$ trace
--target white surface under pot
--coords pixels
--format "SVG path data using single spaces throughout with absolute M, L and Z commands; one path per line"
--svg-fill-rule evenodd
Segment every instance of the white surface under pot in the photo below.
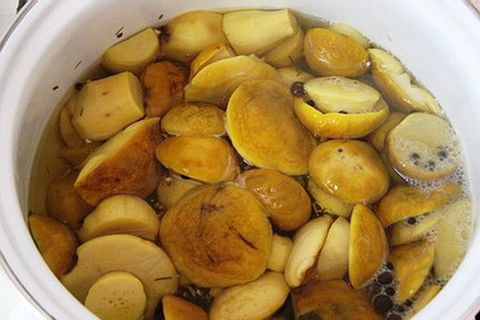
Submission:
M 48 269 L 38 252 L 28 231 L 26 220 L 29 178 L 36 149 L 48 120 L 58 102 L 81 74 L 96 62 L 106 47 L 117 41 L 116 32 L 121 29 L 125 37 L 149 25 L 157 25 L 181 12 L 202 8 L 287 7 L 333 21 L 346 22 L 358 27 L 374 42 L 395 53 L 417 77 L 438 98 L 461 138 L 467 160 L 474 203 L 478 205 L 480 198 L 480 166 L 475 166 L 480 160 L 480 57 L 480 23 L 476 14 L 463 1 L 443 0 L 411 0 L 397 1 L 375 0 L 337 0 L 333 1 L 299 0 L 216 0 L 101 0 L 39 0 L 29 2 L 22 15 L 4 42 L 0 42 L 0 126 L 2 135 L 0 139 L 0 260 L 10 278 L 40 314 L 47 319 L 95 319 L 61 284 Z M 480 226 L 476 224 L 473 238 L 467 255 L 456 274 L 438 295 L 415 319 L 471 319 L 480 306 L 480 278 L 477 274 L 480 269 Z

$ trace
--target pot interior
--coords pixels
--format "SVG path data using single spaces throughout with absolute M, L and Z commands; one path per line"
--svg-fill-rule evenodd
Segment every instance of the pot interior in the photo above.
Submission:
M 480 161 L 480 142 L 477 137 L 477 125 L 480 121 L 480 91 L 477 84 L 480 67 L 478 60 L 479 46 L 478 23 L 461 2 L 446 4 L 438 2 L 362 0 L 315 1 L 311 0 L 297 1 L 279 0 L 273 5 L 271 1 L 205 1 L 176 1 L 138 0 L 134 3 L 126 0 L 89 1 L 73 2 L 34 2 L 29 11 L 13 33 L 3 49 L 0 76 L 2 80 L 0 119 L 4 134 L 0 147 L 3 162 L 0 175 L 5 178 L 0 197 L 2 215 L 0 219 L 0 240 L 2 253 L 17 282 L 36 303 L 43 314 L 60 319 L 94 319 L 92 315 L 68 293 L 49 271 L 39 254 L 29 234 L 24 218 L 30 209 L 29 199 L 44 199 L 45 189 L 40 186 L 30 189 L 30 179 L 35 156 L 43 134 L 61 101 L 79 79 L 94 66 L 105 49 L 112 44 L 150 25 L 159 26 L 178 13 L 199 9 L 225 9 L 251 7 L 272 8 L 288 7 L 299 12 L 311 14 L 331 21 L 349 23 L 365 33 L 372 41 L 395 54 L 438 99 L 461 138 L 464 151 L 474 204 L 480 199 L 480 167 L 471 165 Z M 469 252 L 458 272 L 434 300 L 415 318 L 459 318 L 475 310 L 474 304 L 479 302 L 480 282 L 474 273 L 480 266 L 480 232 L 477 224 Z M 54 130 L 48 134 L 48 144 L 55 145 L 58 134 Z M 44 178 L 48 179 L 49 172 L 43 167 Z

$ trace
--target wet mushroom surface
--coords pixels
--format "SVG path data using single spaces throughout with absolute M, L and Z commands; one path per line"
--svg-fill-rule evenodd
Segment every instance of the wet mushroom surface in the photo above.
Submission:
M 229 320 L 407 319 L 415 315 L 439 293 L 456 271 L 466 253 L 472 229 L 473 208 L 460 140 L 437 100 L 395 55 L 375 45 L 358 29 L 342 22 L 326 22 L 286 8 L 274 10 L 190 11 L 173 18 L 160 27 L 149 26 L 104 50 L 99 65 L 83 77 L 61 104 L 43 138 L 32 173 L 30 212 L 27 219 L 32 237 L 52 274 L 87 308 L 100 319 Z

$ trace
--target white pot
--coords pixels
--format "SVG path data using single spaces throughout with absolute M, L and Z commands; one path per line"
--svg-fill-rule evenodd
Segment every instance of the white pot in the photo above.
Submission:
M 357 27 L 376 43 L 398 55 L 420 81 L 428 87 L 440 101 L 462 140 L 467 161 L 473 197 L 476 204 L 480 198 L 480 166 L 476 165 L 480 160 L 480 80 L 480 23 L 466 2 L 442 0 L 408 0 L 398 1 L 376 0 L 338 0 L 330 1 L 308 0 L 240 0 L 236 1 L 178 0 L 81 0 L 40 0 L 29 2 L 8 36 L 0 45 L 0 126 L 2 135 L 0 139 L 0 260 L 12 280 L 37 309 L 47 318 L 85 320 L 94 318 L 61 284 L 48 269 L 38 252 L 28 231 L 25 219 L 28 210 L 27 193 L 32 163 L 43 129 L 58 102 L 80 75 L 97 61 L 105 48 L 117 41 L 116 32 L 121 29 L 125 37 L 138 31 L 146 25 L 157 25 L 181 12 L 202 8 L 263 7 L 289 7 L 302 12 L 319 16 L 329 20 L 347 22 Z M 480 228 L 477 223 L 468 254 L 455 275 L 439 294 L 415 319 L 469 319 L 480 307 Z

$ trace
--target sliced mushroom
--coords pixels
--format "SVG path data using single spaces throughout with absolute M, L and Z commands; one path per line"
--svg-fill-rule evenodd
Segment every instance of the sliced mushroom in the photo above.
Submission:
M 318 145 L 311 154 L 308 162 L 310 177 L 316 185 L 324 191 L 336 197 L 347 204 L 366 203 L 372 203 L 382 198 L 389 188 L 389 178 L 388 173 L 381 159 L 374 149 L 364 142 L 355 140 L 329 140 Z
M 49 217 L 36 214 L 31 214 L 28 218 L 28 224 L 34 240 L 43 258 L 56 277 L 60 277 L 68 271 L 74 262 L 75 251 L 77 247 L 77 239 L 71 230 L 65 225 Z
M 429 193 L 419 188 L 412 186 L 397 185 L 390 189 L 378 206 L 377 215 L 382 224 L 385 228 L 394 223 L 399 222 L 407 218 L 421 215 L 435 210 L 443 206 L 452 198 L 459 195 L 461 191 L 461 187 L 455 183 L 449 183 L 442 185 Z
M 59 177 L 52 181 L 48 187 L 46 197 L 46 207 L 49 214 L 51 216 L 59 221 L 68 225 L 74 230 L 79 229 L 83 220 L 93 209 L 90 205 L 83 200 L 74 188 L 74 184 L 77 178 L 77 173 L 73 172 L 65 177 Z
M 284 273 L 286 281 L 290 287 L 296 287 L 300 286 L 308 269 L 313 266 L 326 238 L 329 229 L 333 219 L 327 215 L 321 217 L 311 220 L 303 226 L 295 233 L 294 240 L 294 244 L 286 264 Z
M 157 188 L 157 199 L 163 207 L 167 210 L 171 207 L 185 194 L 192 189 L 202 185 L 203 184 L 195 180 L 189 179 L 185 179 L 178 175 L 174 174 L 165 174 L 160 180 L 160 182 Z
M 198 102 L 211 103 L 224 108 L 227 104 L 230 97 L 237 87 L 244 82 L 248 80 L 258 80 L 262 79 L 269 80 L 279 80 L 279 76 L 275 69 L 269 65 L 254 57 L 246 56 L 238 56 L 220 60 L 212 63 L 206 66 L 197 73 L 185 89 L 185 97 L 187 102 Z
M 296 19 L 289 9 L 286 9 L 268 11 L 264 10 L 244 10 L 228 12 L 224 15 L 223 22 L 223 29 L 228 40 L 237 53 L 243 55 L 254 54 L 259 55 L 271 49 L 289 37 L 294 35 L 298 28 Z
M 211 11 L 192 11 L 177 16 L 168 23 L 166 27 L 160 28 L 161 32 L 161 36 L 164 40 L 161 45 L 161 52 L 162 56 L 175 60 L 186 62 L 192 61 L 199 52 L 209 46 L 222 42 L 226 42 L 226 38 L 222 29 L 222 24 L 223 14 Z
M 409 218 L 401 222 L 396 223 L 389 228 L 389 241 L 390 245 L 395 246 L 405 244 L 416 241 L 423 240 L 432 232 L 438 223 L 442 219 L 442 215 L 438 213 L 429 214 L 417 217 Z M 419 222 L 416 220 L 419 219 Z M 412 224 L 409 222 L 413 222 Z
M 425 89 L 413 83 L 411 78 L 399 61 L 391 54 L 381 49 L 375 48 L 368 50 L 371 61 L 371 70 L 375 83 L 380 89 L 387 100 L 392 106 L 397 108 L 404 112 L 419 111 L 432 113 L 438 115 L 444 114 L 438 103 L 432 95 Z
M 393 265 L 398 283 L 398 292 L 394 300 L 399 304 L 401 304 L 414 295 L 422 285 L 430 272 L 434 257 L 434 249 L 433 245 L 425 241 L 422 241 L 393 248 L 390 254 L 389 259 Z
M 127 272 L 119 271 L 115 271 L 104 274 L 89 288 L 85 301 L 85 306 L 98 317 L 103 320 L 122 320 L 143 319 L 147 299 L 142 282 L 135 276 Z
M 212 63 L 223 59 L 230 58 L 237 55 L 228 43 L 223 42 L 216 44 L 212 45 L 202 50 L 192 62 L 190 66 L 190 80 L 202 69 L 206 66 Z
M 358 42 L 365 48 L 367 48 L 370 46 L 370 42 L 359 30 L 348 24 L 344 23 L 333 23 L 329 25 L 329 29 L 335 32 L 343 34 L 355 39 Z
M 349 250 L 350 224 L 343 217 L 338 217 L 332 224 L 329 230 L 323 246 L 320 252 L 316 269 L 317 273 L 317 279 L 321 281 L 337 279 L 343 279 L 348 270 Z
M 159 224 L 159 220 L 156 213 L 145 200 L 137 196 L 131 195 L 115 195 L 103 200 L 95 209 L 94 211 L 87 216 L 82 227 L 79 231 L 79 237 L 84 242 L 95 237 L 114 234 L 130 234 L 138 236 L 151 241 L 155 240 L 158 233 Z
M 241 320 L 245 319 L 254 320 L 261 320 L 266 319 L 273 315 L 283 304 L 288 296 L 289 288 L 284 278 L 282 273 L 274 272 L 266 272 L 263 276 L 249 283 L 235 286 L 226 289 L 216 297 L 211 307 L 209 315 L 211 320 Z
M 344 280 L 333 280 L 331 281 L 320 281 L 312 282 L 302 287 L 292 291 L 292 296 L 295 319 L 315 320 L 319 319 L 326 320 L 343 319 L 370 320 L 379 320 L 380 316 L 375 313 L 367 297 L 361 291 L 352 289 Z
M 186 69 L 183 65 L 169 61 L 162 61 L 152 64 L 147 67 L 142 75 L 142 83 L 145 90 L 145 111 L 148 117 L 152 117 L 163 116 L 171 109 L 184 103 L 185 99 L 184 87 L 185 87 L 188 81 L 188 73 Z
M 153 320 L 156 306 L 158 302 L 164 295 L 176 293 L 178 282 L 178 276 L 169 258 L 161 248 L 151 242 L 132 235 L 118 234 L 95 238 L 84 243 L 77 249 L 78 261 L 72 270 L 61 278 L 62 283 L 80 302 L 84 303 L 90 288 L 102 275 L 112 271 L 124 271 L 135 275 L 143 284 L 147 298 L 145 313 L 145 320 Z
M 450 204 L 442 210 L 442 219 L 438 225 L 438 234 L 435 246 L 435 258 L 433 264 L 435 278 L 445 281 L 449 279 L 457 269 L 466 253 L 470 237 L 472 233 L 472 228 L 471 224 L 472 218 L 472 204 L 470 199 L 466 198 Z
M 91 142 L 78 147 L 72 147 L 64 146 L 57 150 L 57 156 L 65 160 L 69 163 L 76 169 L 80 169 L 84 163 L 84 161 L 102 144 L 98 142 Z
M 158 183 L 160 175 L 159 165 L 155 158 L 155 149 L 161 139 L 158 118 L 149 118 L 133 124 L 110 139 L 89 156 L 78 176 L 74 186 L 77 191 L 84 200 L 91 205 L 95 206 L 102 200 L 112 195 L 121 193 L 134 194 L 145 198 L 154 191 Z
M 296 115 L 302 123 L 314 134 L 319 137 L 340 138 L 356 138 L 365 136 L 382 124 L 389 114 L 389 107 L 381 97 L 378 91 L 371 87 L 359 81 L 341 77 L 324 77 L 308 80 L 304 85 L 305 96 L 302 98 L 296 98 L 294 106 Z
M 286 39 L 270 50 L 264 54 L 264 58 L 266 62 L 277 68 L 281 67 L 285 67 L 292 66 L 296 64 L 300 61 L 303 56 L 303 46 L 304 34 L 303 30 L 299 27 L 295 34 Z
M 328 77 L 321 77 L 310 80 L 305 83 L 304 88 L 308 98 L 312 99 L 320 110 L 325 113 L 334 112 L 338 113 L 342 111 L 349 114 L 367 113 L 373 111 L 381 98 L 380 94 L 375 88 L 360 81 L 338 76 L 332 76 Z
M 239 176 L 238 180 L 240 184 L 257 196 L 260 202 L 264 205 L 268 212 L 272 223 L 280 229 L 287 231 L 295 230 L 307 222 L 311 214 L 311 202 L 308 195 L 300 184 L 293 178 L 285 175 L 275 170 L 267 169 L 255 169 L 246 171 Z
M 459 167 L 460 161 L 460 153 L 458 141 L 453 130 L 447 121 L 439 117 L 425 113 L 414 113 L 409 115 L 403 120 L 393 129 L 388 133 L 385 144 L 386 148 L 386 153 L 391 164 L 399 173 L 407 178 L 418 180 L 425 180 L 429 181 L 441 178 L 453 173 Z
M 330 214 L 340 216 L 349 219 L 354 205 L 345 203 L 336 197 L 327 192 L 323 191 L 320 187 L 317 186 L 313 180 L 309 177 L 307 186 L 308 190 L 318 206 L 323 210 Z
M 389 113 L 388 107 L 382 99 L 378 105 L 379 109 L 373 112 L 356 114 L 332 113 L 323 113 L 311 105 L 311 101 L 305 102 L 304 98 L 296 98 L 294 101 L 294 109 L 297 117 L 300 121 L 311 133 L 320 138 L 357 138 L 365 136 L 379 126 L 385 120 Z
M 272 248 L 270 256 L 267 265 L 267 269 L 274 271 L 283 272 L 289 256 L 291 251 L 293 247 L 293 243 L 290 238 L 281 236 L 273 233 L 272 244 Z
M 350 282 L 354 288 L 359 289 L 368 282 L 381 268 L 388 254 L 388 244 L 384 230 L 380 222 L 372 211 L 362 204 L 359 204 L 354 207 L 350 222 L 349 265 L 348 269 Z
M 283 84 L 289 88 L 291 88 L 292 84 L 296 82 L 301 82 L 303 83 L 309 80 L 314 78 L 314 76 L 298 68 L 292 67 L 283 67 L 285 68 L 281 68 L 277 69 L 277 71 Z
M 73 125 L 82 138 L 94 141 L 102 141 L 111 137 L 129 125 L 143 117 L 145 113 L 143 103 L 143 91 L 140 83 L 137 77 L 128 71 L 122 73 L 86 83 L 78 94 L 72 121 Z M 102 124 L 100 127 L 98 123 Z
M 153 62 L 158 56 L 160 52 L 160 45 L 158 37 L 154 30 L 151 28 L 147 28 L 125 40 L 115 44 L 107 49 L 102 56 L 101 63 L 104 68 L 112 72 L 117 73 L 128 71 L 138 75 L 142 72 L 145 67 Z
M 388 133 L 402 121 L 407 115 L 403 113 L 397 112 L 392 112 L 388 117 L 383 124 L 382 124 L 376 129 L 368 135 L 366 139 L 369 143 L 373 145 L 378 152 L 383 152 L 384 150 L 386 137 Z
M 167 113 L 161 120 L 161 130 L 171 135 L 203 135 L 220 136 L 225 133 L 225 115 L 223 110 L 213 105 L 201 103 L 189 103 L 184 105 L 174 108 Z
M 197 285 L 205 287 L 225 287 L 248 282 L 254 280 L 265 271 L 272 246 L 272 233 L 271 226 L 261 204 L 252 193 L 234 185 L 210 185 L 199 187 L 190 191 L 176 202 L 167 212 L 163 218 L 160 227 L 160 239 L 163 246 L 180 272 Z
M 156 156 L 161 164 L 177 173 L 203 182 L 214 183 L 231 180 L 235 178 L 239 171 L 238 162 L 233 150 L 229 144 L 222 139 L 217 137 L 187 136 L 179 136 L 167 138 L 159 144 L 156 150 Z
M 350 77 L 356 77 L 361 75 L 367 71 L 369 59 L 368 53 L 357 40 L 347 35 L 323 28 L 311 28 L 306 34 L 304 42 L 304 51 L 306 60 L 309 66 L 319 74 L 324 76 L 331 75 Z
M 413 302 L 411 307 L 406 316 L 410 318 L 411 317 L 417 313 L 427 305 L 437 294 L 441 289 L 442 287 L 439 285 L 431 284 L 433 285 L 428 285 L 422 288 L 416 295 L 413 299 Z
M 200 307 L 191 302 L 173 295 L 167 295 L 162 298 L 163 315 L 165 320 L 188 320 L 192 319 L 199 320 L 208 320 L 208 314 Z
M 76 103 L 78 97 L 78 93 L 74 93 L 68 100 L 66 104 L 60 113 L 59 118 L 59 127 L 60 133 L 64 141 L 68 147 L 73 148 L 80 147 L 84 145 L 85 143 L 84 139 L 81 137 L 72 123 L 73 115 L 75 111 Z
M 287 89 L 278 82 L 269 80 L 247 81 L 239 86 L 230 99 L 226 113 L 227 121 L 227 131 L 234 146 L 241 156 L 257 167 L 275 169 L 286 175 L 301 175 L 307 173 L 307 164 L 308 158 L 315 144 L 315 140 L 296 118 L 292 108 L 293 100 Z

